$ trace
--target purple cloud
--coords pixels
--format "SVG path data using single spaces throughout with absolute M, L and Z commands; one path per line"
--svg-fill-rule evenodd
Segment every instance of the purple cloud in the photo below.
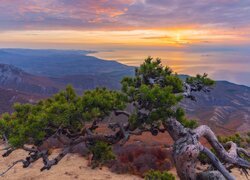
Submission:
M 115 1 L 107 0 L 70 0 L 72 1 L 64 0 L 9 0 L 0 0 L 0 29 L 12 30 L 13 29 L 42 29 L 40 28 L 49 29 L 75 29 L 104 28 L 113 26 L 112 24 L 116 21 L 116 17 L 124 14 L 127 10 L 127 8 L 132 1 L 126 0 L 119 0 Z
M 192 25 L 204 27 L 211 27 L 209 26 L 237 28 L 250 24 L 250 0 L 161 0 L 76 0 L 0 0 L 0 29 L 5 30 L 38 29 L 115 29 L 127 29 L 158 28 L 163 28 Z

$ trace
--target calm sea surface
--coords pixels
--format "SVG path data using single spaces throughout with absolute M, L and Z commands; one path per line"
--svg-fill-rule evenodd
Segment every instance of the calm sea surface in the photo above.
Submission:
M 230 51 L 222 52 L 211 52 L 213 51 L 203 53 L 199 52 L 170 51 L 158 50 L 117 50 L 113 51 L 101 51 L 90 55 L 103 59 L 110 60 L 115 60 L 121 63 L 133 66 L 139 66 L 147 56 L 158 57 L 162 59 L 163 64 L 169 66 L 176 72 L 184 74 L 194 75 L 198 73 L 207 73 L 213 78 L 217 80 L 227 80 L 235 83 L 242 84 L 250 86 L 250 52 L 239 52 L 235 51 L 231 52 Z

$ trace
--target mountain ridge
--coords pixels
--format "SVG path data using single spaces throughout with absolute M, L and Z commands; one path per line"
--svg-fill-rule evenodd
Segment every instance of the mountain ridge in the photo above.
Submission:
M 38 56 L 29 55 L 29 58 L 25 60 L 17 58 L 19 56 L 8 54 L 10 51 L 4 52 L 4 56 L 1 55 L 1 48 L 0 51 L 0 88 L 6 89 L 12 92 L 12 94 L 25 93 L 25 102 L 29 102 L 29 95 L 36 95 L 36 99 L 48 97 L 62 89 L 68 84 L 72 84 L 80 95 L 84 90 L 93 89 L 97 87 L 106 87 L 110 89 L 120 89 L 120 81 L 125 76 L 132 76 L 134 71 L 134 67 L 130 67 L 116 62 L 103 60 L 93 57 L 83 55 L 71 56 L 72 51 L 65 53 L 68 55 L 58 54 L 61 51 L 56 51 L 57 56 L 54 56 L 55 52 L 52 50 L 50 55 L 43 56 L 43 58 L 38 59 L 39 62 L 33 70 L 34 71 L 42 64 L 43 73 L 39 72 L 31 73 L 26 71 L 26 69 L 20 66 L 16 67 L 12 64 L 19 64 L 25 61 L 30 63 L 33 62 L 33 67 L 36 62 Z M 225 134 L 232 131 L 245 131 L 250 129 L 250 87 L 243 85 L 239 85 L 226 81 L 217 81 L 216 85 L 210 93 L 205 94 L 197 93 L 197 102 L 185 100 L 181 104 L 186 110 L 188 117 L 196 119 L 202 124 L 206 124 L 215 129 L 221 126 L 220 131 Z M 8 63 L 4 57 L 6 57 L 6 53 L 12 57 L 12 61 Z M 58 76 L 49 76 L 53 70 Z M 79 63 L 68 66 L 69 62 L 77 62 Z M 188 75 L 179 75 L 183 80 Z M 72 61 L 73 57 L 78 57 L 79 59 Z M 45 63 L 50 61 L 55 61 L 48 64 Z M 39 57 L 41 57 L 41 52 L 39 51 Z M 61 61 L 59 57 L 65 58 Z M 25 49 L 23 53 L 27 53 Z M 2 65 L 3 61 L 6 65 Z M 62 64 L 58 69 L 58 65 Z M 6 108 L 10 112 L 11 109 Z M 44 60 L 44 58 L 50 57 Z M 76 67 L 82 65 L 82 67 Z M 62 73 L 64 71 L 67 73 Z
M 57 92 L 60 88 L 64 88 L 61 86 L 55 82 L 51 81 L 49 78 L 36 76 L 25 72 L 25 71 L 12 65 L 4 64 L 0 64 L 0 87 L 4 88 L 11 89 L 28 93 L 41 94 L 47 95 L 48 94 L 53 94 Z
M 121 64 L 115 61 L 105 61 L 101 59 L 91 56 L 85 55 L 87 54 L 82 54 L 77 51 L 74 53 L 76 51 L 62 51 L 63 53 L 58 52 L 62 52 L 58 50 L 51 50 L 47 52 L 46 50 L 36 50 L 32 53 L 29 52 L 33 50 L 23 50 L 21 55 L 15 53 L 15 49 L 7 51 L 7 56 L 6 54 L 6 50 L 0 50 L 0 64 L 9 64 L 17 67 L 22 69 L 28 73 L 35 75 L 50 77 L 60 77 L 70 75 L 96 74 L 109 73 L 114 71 L 112 70 L 128 72 L 129 74 L 133 74 L 133 67 L 128 66 L 123 64 Z

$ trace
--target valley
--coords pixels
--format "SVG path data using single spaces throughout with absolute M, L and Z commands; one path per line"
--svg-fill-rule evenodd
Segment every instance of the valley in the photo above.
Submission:
M 132 76 L 135 67 L 128 66 L 112 61 L 108 61 L 99 59 L 86 55 L 87 51 L 70 51 L 48 50 L 2 49 L 0 49 L 0 75 L 1 101 L 0 112 L 10 112 L 13 102 L 35 102 L 40 99 L 48 97 L 63 89 L 70 83 L 80 95 L 86 90 L 98 87 L 106 87 L 110 89 L 120 89 L 120 81 L 125 76 Z M 194 102 L 189 100 L 183 100 L 182 105 L 187 112 L 188 117 L 198 120 L 200 124 L 206 124 L 212 127 L 213 129 L 222 134 L 229 134 L 240 131 L 243 132 L 249 130 L 250 126 L 250 88 L 246 86 L 234 84 L 226 81 L 217 81 L 215 86 L 209 94 L 199 93 L 197 95 L 198 102 Z

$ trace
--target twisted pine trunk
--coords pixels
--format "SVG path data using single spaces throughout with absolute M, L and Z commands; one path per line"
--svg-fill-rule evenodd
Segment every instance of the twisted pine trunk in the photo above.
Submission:
M 225 162 L 241 168 L 250 169 L 250 163 L 239 156 L 237 152 L 239 151 L 243 152 L 241 148 L 238 148 L 236 144 L 232 142 L 226 143 L 230 148 L 228 153 L 224 148 L 218 141 L 215 135 L 209 127 L 203 125 L 194 130 L 186 128 L 182 125 L 177 120 L 173 119 L 168 119 L 164 124 L 164 126 L 172 138 L 175 142 L 173 148 L 173 157 L 174 161 L 177 171 L 179 177 L 183 180 L 192 180 L 197 179 L 197 174 L 195 170 L 196 168 L 198 155 L 202 152 L 205 153 L 212 163 L 217 169 L 226 179 L 231 180 L 235 179 L 228 171 L 225 167 L 211 151 L 202 145 L 199 141 L 200 137 L 205 137 L 218 154 L 219 158 Z
M 195 170 L 197 158 L 200 152 L 199 147 L 200 145 L 196 138 L 194 138 L 190 131 L 182 126 L 179 122 L 173 119 L 169 119 L 164 125 L 166 129 L 174 141 L 175 141 L 173 149 L 173 157 L 174 161 L 177 171 L 178 174 L 181 179 L 196 179 L 196 174 Z

